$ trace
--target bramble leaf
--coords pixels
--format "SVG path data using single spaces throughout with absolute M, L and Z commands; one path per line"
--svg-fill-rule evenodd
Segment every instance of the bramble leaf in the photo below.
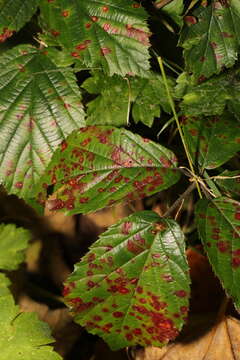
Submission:
M 229 196 L 240 198 L 240 170 L 231 171 L 227 170 L 225 170 L 225 171 L 218 175 L 216 181 L 216 182 L 221 189 Z
M 1 224 L 0 227 L 0 269 L 5 270 L 13 270 L 17 269 L 18 265 L 24 260 L 24 253 L 23 251 L 27 248 L 28 242 L 31 236 L 29 231 L 25 229 L 21 228 L 16 228 L 16 226 L 12 224 L 4 225 L 6 224 Z
M 200 200 L 197 205 L 196 212 L 196 218 L 199 234 L 202 240 L 210 262 L 216 274 L 222 283 L 228 295 L 232 297 L 238 312 L 240 309 L 240 290 L 239 286 L 240 276 L 240 203 L 231 199 L 222 197 L 223 198 L 217 198 L 211 201 L 205 200 Z
M 67 303 L 73 312 L 76 322 L 87 328 L 91 333 L 100 335 L 110 346 L 114 350 L 127 346 L 139 344 L 160 346 L 175 338 L 182 327 L 188 311 L 189 283 L 188 265 L 186 261 L 184 236 L 178 224 L 173 220 L 160 218 L 157 214 L 151 211 L 144 211 L 133 214 L 112 226 L 91 246 L 90 250 L 75 267 L 75 271 L 69 278 L 64 290 Z
M 240 102 L 239 98 L 240 80 L 240 69 L 238 68 L 224 73 L 218 76 L 215 76 L 201 84 L 195 85 L 192 83 L 192 79 L 185 74 L 186 73 L 180 75 L 177 81 L 177 85 L 175 89 L 175 96 L 178 98 L 183 98 L 180 105 L 185 115 L 206 115 L 204 116 L 222 114 L 225 108 L 226 108 L 230 111 L 240 120 Z
M 13 1 L 5 0 L 1 0 L 0 3 L 0 44 L 8 39 L 6 38 L 12 37 L 13 33 L 18 31 L 24 26 L 27 21 L 29 21 L 36 11 L 39 4 L 39 0 L 11 0 Z
M 187 117 L 183 117 L 183 130 L 186 141 L 193 160 L 195 162 L 203 169 L 212 169 L 220 166 L 226 162 L 240 150 L 240 124 L 231 114 L 227 112 L 220 116 L 204 118 Z
M 60 360 L 62 359 L 57 353 L 53 351 L 52 346 L 48 345 L 54 341 L 50 335 L 50 331 L 47 324 L 39 320 L 36 313 L 21 313 L 18 306 L 15 305 L 13 297 L 7 287 L 9 285 L 9 281 L 4 274 L 0 274 L 0 306 L 1 310 L 0 315 L 0 321 L 1 325 L 0 332 L 0 343 L 1 349 L 0 356 L 0 360 L 12 359 L 17 360 L 27 359 L 30 360 L 41 360 L 45 359 L 52 360 Z
M 162 0 L 158 0 L 156 1 L 155 2 L 155 6 L 158 10 L 160 7 L 162 12 L 167 14 L 170 17 L 180 26 L 182 26 L 183 22 L 183 19 L 181 15 L 182 15 L 184 8 L 183 0 L 173 0 L 163 6 L 161 5 L 166 1 Z
M 95 72 L 93 77 L 89 78 L 83 83 L 82 87 L 92 94 L 101 94 L 95 99 L 88 103 L 88 113 L 87 124 L 92 125 L 96 124 L 103 125 L 124 126 L 128 124 L 130 106 L 132 103 L 132 113 L 133 119 L 136 123 L 140 121 L 151 128 L 155 117 L 159 117 L 161 113 L 161 107 L 166 112 L 170 113 L 171 111 L 162 77 L 152 73 L 145 79 L 135 77 L 123 78 L 119 76 L 107 77 L 100 73 Z M 173 79 L 168 78 L 168 83 L 169 89 L 172 93 L 174 83 Z
M 195 78 L 201 81 L 215 73 L 219 73 L 223 67 L 229 67 L 233 66 L 238 56 L 240 41 L 240 5 L 239 0 L 224 1 L 218 0 L 213 0 L 209 6 L 206 6 L 206 2 L 202 2 L 200 6 L 193 11 L 192 15 L 185 17 L 185 26 L 182 31 L 179 43 L 184 49 L 184 55 L 186 63 L 186 70 L 193 73 Z
M 49 1 L 41 0 L 40 6 L 41 12 L 41 23 L 44 34 L 41 36 L 48 44 L 61 46 L 65 50 L 72 55 L 73 61 L 80 62 L 90 67 L 102 67 L 107 74 L 112 75 L 115 73 L 123 76 L 129 73 L 146 76 L 146 72 L 150 66 L 148 61 L 149 57 L 148 51 L 150 34 L 146 22 L 147 14 L 141 5 L 131 0 L 114 0 L 102 1 L 90 0 L 86 1 L 76 0 L 61 0 Z
M 78 213 L 87 213 L 116 203 L 124 200 L 129 201 L 145 197 L 169 187 L 178 181 L 179 173 L 176 168 L 177 160 L 172 152 L 160 145 L 125 130 L 107 126 L 89 126 L 73 132 L 55 153 L 45 173 L 41 179 L 38 188 L 37 201 L 42 205 L 46 204 L 49 210 L 55 210 L 62 209 L 71 214 Z M 47 189 L 48 185 L 54 185 L 55 199 L 47 199 Z
M 0 58 L 0 178 L 9 193 L 14 193 L 26 198 L 31 196 L 32 189 L 47 165 L 54 151 L 64 138 L 75 129 L 85 125 L 84 114 L 81 103 L 81 98 L 72 69 L 66 67 L 58 68 L 46 50 L 40 50 L 28 45 L 22 45 L 5 52 Z M 57 49 L 52 51 L 58 53 Z

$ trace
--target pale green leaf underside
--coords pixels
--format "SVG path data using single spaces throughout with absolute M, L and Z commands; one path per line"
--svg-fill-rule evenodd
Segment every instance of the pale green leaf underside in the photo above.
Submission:
M 221 71 L 223 67 L 231 67 L 237 59 L 239 50 L 240 40 L 240 4 L 239 0 L 223 1 L 213 0 L 210 5 L 206 7 L 202 5 L 195 10 L 191 16 L 186 16 L 185 19 L 186 24 L 181 34 L 180 40 L 180 44 L 184 49 L 184 55 L 188 72 L 193 72 L 195 78 L 201 80 Z
M 80 94 L 71 68 L 58 68 L 45 50 L 42 51 L 27 45 L 23 45 L 10 50 L 0 57 L 0 179 L 9 193 L 15 193 L 24 198 L 31 197 L 31 191 L 39 177 L 43 172 L 56 148 L 66 136 L 74 130 L 85 124 Z
M 90 67 L 101 67 L 106 72 L 111 75 L 115 73 L 123 76 L 129 73 L 145 76 L 146 72 L 149 68 L 149 56 L 148 52 L 149 42 L 149 32 L 146 21 L 147 15 L 144 9 L 137 3 L 131 0 L 109 0 L 105 1 L 91 0 L 86 1 L 76 0 L 57 0 L 50 2 L 41 0 L 41 25 L 44 31 L 42 37 L 45 42 L 58 45 L 72 55 L 74 61 L 79 61 Z
M 215 273 L 219 278 L 228 295 L 232 297 L 238 311 L 240 311 L 240 287 L 239 289 L 240 276 L 240 203 L 231 199 L 225 198 L 217 198 L 212 201 L 204 200 L 200 200 L 197 205 L 196 218 L 199 234 L 203 242 L 206 251 Z
M 13 270 L 17 269 L 18 265 L 24 260 L 24 253 L 23 251 L 27 248 L 28 242 L 31 236 L 29 231 L 25 229 L 21 228 L 16 228 L 16 226 L 12 224 L 4 225 L 3 223 L 0 227 L 0 269 L 5 270 Z
M 146 79 L 134 77 L 123 78 L 119 76 L 107 77 L 100 73 L 94 73 L 94 75 L 83 83 L 82 87 L 92 94 L 100 94 L 97 98 L 88 103 L 88 111 L 87 124 L 92 125 L 96 124 L 103 125 L 124 126 L 128 125 L 129 121 L 130 108 L 131 106 L 133 119 L 136 123 L 140 121 L 151 128 L 155 117 L 159 117 L 161 113 L 161 107 L 165 111 L 169 113 L 171 110 L 167 97 L 166 90 L 161 76 L 151 73 L 149 75 Z M 174 81 L 170 78 L 168 78 L 168 85 L 171 92 L 172 92 Z
M 3 274 L 0 274 L 0 306 L 1 310 L 0 315 L 0 321 L 1 325 L 0 330 L 0 360 L 12 359 L 17 360 L 59 360 L 63 359 L 51 348 L 53 347 L 48 345 L 53 342 L 48 325 L 38 319 L 38 315 L 35 313 L 20 313 L 19 307 L 15 305 L 14 300 L 7 287 L 10 283 Z
M 36 11 L 39 4 L 39 0 L 1 0 L 0 3 L 0 43 L 4 41 L 9 37 L 15 32 L 19 31 L 25 24 L 28 20 L 29 21 Z
M 176 337 L 182 326 L 188 310 L 189 284 L 188 266 L 186 261 L 184 236 L 176 221 L 160 218 L 156 213 L 149 211 L 144 211 L 133 214 L 110 227 L 90 249 L 80 263 L 76 264 L 74 272 L 69 278 L 64 290 L 67 302 L 74 314 L 76 322 L 84 326 L 92 333 L 100 335 L 109 345 L 114 350 L 135 344 L 160 346 Z
M 144 197 L 165 189 L 177 182 L 180 176 L 177 170 L 177 159 L 171 151 L 160 145 L 124 129 L 107 126 L 88 126 L 72 133 L 55 153 L 45 173 L 40 180 L 37 190 L 36 198 L 39 204 L 47 206 L 49 210 L 64 210 L 71 214 L 78 213 L 87 213 L 123 201 L 130 201 Z M 54 199 L 47 199 L 47 188 L 53 184 Z
M 240 197 L 240 170 L 231 171 L 227 170 L 224 171 L 217 176 L 216 182 L 221 189 L 230 197 L 236 197 L 238 200 Z

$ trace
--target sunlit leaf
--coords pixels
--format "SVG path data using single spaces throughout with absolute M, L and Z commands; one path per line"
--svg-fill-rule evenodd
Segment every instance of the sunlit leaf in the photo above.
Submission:
M 238 311 L 240 308 L 240 290 L 239 286 L 240 276 L 240 203 L 231 199 L 222 197 L 215 199 L 212 201 L 204 200 L 200 200 L 197 205 L 196 214 L 196 218 L 199 234 L 203 242 L 206 251 L 215 273 L 219 278 L 228 295 L 232 297 Z
M 218 175 L 216 181 L 216 182 L 218 185 L 227 195 L 232 196 L 238 198 L 240 198 L 240 170 L 231 171 L 227 170 L 225 170 L 225 171 Z
M 9 193 L 15 193 L 23 197 L 30 197 L 32 189 L 47 165 L 54 151 L 64 138 L 75 129 L 85 125 L 84 114 L 81 103 L 81 98 L 72 69 L 67 67 L 59 68 L 54 63 L 46 50 L 42 51 L 27 45 L 22 45 L 4 53 L 0 58 L 0 178 Z M 52 51 L 58 53 L 57 49 Z
M 170 17 L 180 26 L 182 26 L 183 22 L 182 16 L 184 8 L 183 0 L 172 0 L 169 2 L 167 4 L 165 0 L 158 0 L 156 1 L 155 2 L 155 6 L 157 9 L 160 8 L 162 12 L 166 14 Z
M 13 297 L 7 287 L 9 283 L 8 279 L 2 274 L 0 274 L 0 321 L 1 325 L 0 332 L 0 345 L 1 349 L 0 356 L 0 360 L 12 359 L 17 360 L 21 360 L 25 359 L 30 360 L 61 360 L 62 358 L 55 352 L 53 350 L 52 346 L 48 346 L 54 341 L 50 335 L 50 331 L 48 325 L 38 319 L 38 315 L 35 313 L 20 313 L 19 307 L 15 305 Z
M 42 37 L 45 42 L 60 46 L 68 52 L 72 56 L 74 61 L 79 61 L 90 67 L 102 67 L 105 71 L 111 75 L 115 73 L 122 75 L 129 73 L 145 76 L 149 66 L 148 60 L 149 56 L 148 51 L 150 34 L 146 22 L 147 14 L 140 4 L 130 0 L 114 0 L 102 1 L 90 0 L 86 1 L 76 0 L 59 0 L 51 1 L 41 0 L 40 4 L 41 14 L 41 23 L 44 33 Z
M 240 124 L 230 113 L 226 113 L 220 116 L 210 117 L 206 118 L 202 117 L 197 118 L 188 116 L 183 118 L 183 129 L 184 135 L 194 162 L 198 164 L 202 169 L 212 169 L 220 166 L 227 161 L 239 151 L 240 151 Z
M 21 228 L 16 228 L 16 226 L 12 224 L 5 225 L 1 223 L 0 228 L 0 269 L 9 270 L 13 270 L 17 269 L 18 265 L 24 260 L 24 252 L 23 252 L 26 248 L 31 235 L 29 231 L 25 229 Z
M 189 281 L 188 268 L 185 255 L 185 247 L 184 236 L 178 224 L 172 220 L 160 218 L 156 213 L 149 211 L 135 213 L 110 227 L 90 249 L 81 262 L 77 264 L 64 289 L 66 300 L 71 309 L 77 322 L 84 326 L 92 333 L 100 335 L 109 345 L 114 350 L 127 346 L 136 344 L 160 346 L 176 337 L 184 322 L 188 311 Z
M 201 81 L 215 73 L 219 73 L 223 67 L 229 67 L 233 66 L 238 57 L 240 41 L 240 4 L 239 0 L 224 1 L 220 0 L 214 0 L 207 6 L 207 1 L 202 1 L 202 4 L 194 10 L 192 14 L 185 17 L 185 26 L 181 34 L 180 40 L 180 44 L 184 49 L 184 55 L 186 63 L 186 69 L 194 74 L 195 78 Z
M 123 78 L 119 76 L 107 77 L 100 73 L 95 72 L 93 77 L 89 78 L 83 83 L 82 87 L 92 94 L 100 94 L 97 98 L 88 103 L 88 114 L 87 123 L 91 125 L 95 124 L 104 125 L 123 126 L 127 125 L 129 120 L 130 106 L 132 103 L 132 113 L 133 119 L 136 123 L 140 121 L 151 128 L 155 117 L 160 117 L 162 107 L 165 112 L 171 112 L 171 109 L 168 100 L 164 83 L 161 76 L 151 73 L 149 75 L 146 79 L 134 77 Z M 173 79 L 168 78 L 168 83 L 169 89 L 172 93 L 174 83 Z
M 129 201 L 147 196 L 167 188 L 178 181 L 179 173 L 176 168 L 177 164 L 175 155 L 167 149 L 160 145 L 126 130 L 107 126 L 90 126 L 73 132 L 55 153 L 51 162 L 45 174 L 41 179 L 38 189 L 37 199 L 40 204 L 44 205 L 47 199 L 47 189 L 48 185 L 54 185 L 55 199 L 47 201 L 48 210 L 55 210 L 62 209 L 71 213 L 87 213 L 124 200 Z
M 33 16 L 37 9 L 40 0 L 16 0 L 12 1 L 8 0 L 1 0 L 0 3 L 0 43 L 6 41 L 6 39 L 12 36 L 14 32 L 16 32 L 22 28 L 25 24 Z
M 224 73 L 218 76 L 213 77 L 201 84 L 197 85 L 192 84 L 192 78 L 187 77 L 185 73 L 180 75 L 177 81 L 178 85 L 176 86 L 175 95 L 178 98 L 182 98 L 182 101 L 180 105 L 183 112 L 187 115 L 221 115 L 226 107 L 229 110 L 240 120 L 240 102 L 239 98 L 240 82 L 240 69 L 238 68 Z

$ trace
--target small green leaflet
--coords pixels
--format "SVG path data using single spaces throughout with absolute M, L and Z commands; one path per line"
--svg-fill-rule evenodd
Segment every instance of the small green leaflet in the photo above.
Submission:
M 0 269 L 5 270 L 16 270 L 18 266 L 24 259 L 24 250 L 26 249 L 31 236 L 30 232 L 28 230 L 21 228 L 16 228 L 16 226 L 12 224 L 4 225 L 6 224 L 1 224 L 0 227 Z
M 193 161 L 199 165 L 201 169 L 211 169 L 219 167 L 227 161 L 239 151 L 240 151 L 240 123 L 234 118 L 232 114 L 225 112 L 223 115 L 219 116 L 203 118 L 205 117 L 197 118 L 188 116 L 184 116 L 182 119 L 183 126 L 182 127 L 185 139 L 192 157 Z
M 140 121 L 151 128 L 155 117 L 159 117 L 161 113 L 160 105 L 166 113 L 170 113 L 171 109 L 167 98 L 166 89 L 163 82 L 162 77 L 150 72 L 148 78 L 127 77 L 123 78 L 119 76 L 107 77 L 104 74 L 95 72 L 93 76 L 85 81 L 81 86 L 92 94 L 101 94 L 95 99 L 88 103 L 88 111 L 87 124 L 92 125 L 96 124 L 103 125 L 124 126 L 128 125 L 129 120 L 130 106 L 132 103 L 132 113 L 133 119 L 136 123 Z M 168 86 L 171 92 L 173 92 L 174 80 L 168 77 Z
M 47 165 L 54 151 L 64 138 L 75 129 L 85 125 L 84 114 L 81 103 L 81 96 L 72 69 L 68 67 L 58 68 L 46 50 L 40 50 L 28 45 L 22 45 L 5 52 L 0 58 L 0 179 L 9 193 L 14 193 L 25 198 L 30 197 L 32 189 Z M 57 50 L 51 49 L 51 54 L 58 54 Z
M 177 170 L 177 161 L 175 155 L 164 147 L 125 130 L 107 126 L 89 126 L 73 132 L 55 153 L 45 173 L 42 177 L 37 189 L 37 200 L 39 204 L 47 206 L 49 210 L 63 209 L 70 214 L 91 212 L 104 207 L 112 205 L 123 200 L 128 201 L 145 197 L 169 187 L 178 181 L 180 176 Z M 50 199 L 46 202 L 48 185 L 54 185 L 55 199 Z
M 0 330 L 0 345 L 1 349 L 0 354 L 0 360 L 12 359 L 17 360 L 21 360 L 25 359 L 30 360 L 60 360 L 62 359 L 57 353 L 53 351 L 52 346 L 48 346 L 55 340 L 50 335 L 50 331 L 48 325 L 38 319 L 38 315 L 35 313 L 21 313 L 18 306 L 15 305 L 13 297 L 8 289 L 9 281 L 4 274 L 0 274 L 0 306 L 1 310 L 0 315 L 0 321 L 1 325 Z
M 74 273 L 70 276 L 64 290 L 64 294 L 77 322 L 86 327 L 89 332 L 100 335 L 109 345 L 114 350 L 135 344 L 160 346 L 175 338 L 183 325 L 188 311 L 189 283 L 188 265 L 186 261 L 184 236 L 178 224 L 173 220 L 160 218 L 157 214 L 151 211 L 142 211 L 134 214 L 112 226 L 91 246 L 90 250 L 75 267 Z
M 112 0 L 104 1 L 90 0 L 86 1 L 78 0 L 58 0 L 52 1 L 40 0 L 41 20 L 41 26 L 44 32 L 41 38 L 48 44 L 61 46 L 65 50 L 71 55 L 74 61 L 82 63 L 89 67 L 100 67 L 111 76 L 115 73 L 124 76 L 129 73 L 144 76 L 149 68 L 149 55 L 148 50 L 150 33 L 147 26 L 147 14 L 140 4 L 131 0 Z
M 237 310 L 240 311 L 240 289 L 239 285 L 240 279 L 240 203 L 231 199 L 222 197 L 215 199 L 212 201 L 204 200 L 200 200 L 197 205 L 196 212 L 196 219 L 198 230 L 211 264 L 215 273 L 219 278 L 228 295 L 232 297 Z
M 13 33 L 18 31 L 24 26 L 27 21 L 29 21 L 36 11 L 39 4 L 39 0 L 1 0 L 0 3 L 0 44 L 8 39 L 6 38 L 12 37 Z
M 223 67 L 229 67 L 233 66 L 238 57 L 240 41 L 240 4 L 239 0 L 223 1 L 217 0 L 213 0 L 209 6 L 204 5 L 208 2 L 205 1 L 190 15 L 185 16 L 185 26 L 182 31 L 180 38 L 179 45 L 184 48 L 184 55 L 186 63 L 186 68 L 189 72 L 193 72 L 195 79 L 201 81 L 215 73 L 219 73 Z
M 175 98 L 183 98 L 180 106 L 185 115 L 206 115 L 221 115 L 226 107 L 230 111 L 240 120 L 240 102 L 239 98 L 240 82 L 240 69 L 238 68 L 226 72 L 218 76 L 213 77 L 199 85 L 194 85 L 191 77 L 188 77 L 185 72 L 179 76 L 175 90 Z
M 226 170 L 220 174 L 216 177 L 216 182 L 221 189 L 230 197 L 235 197 L 236 199 L 240 199 L 240 170 L 232 171 Z

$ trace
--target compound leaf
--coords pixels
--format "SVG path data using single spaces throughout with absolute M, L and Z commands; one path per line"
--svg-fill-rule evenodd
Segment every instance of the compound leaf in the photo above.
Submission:
M 90 250 L 75 267 L 75 271 L 69 278 L 64 290 L 67 302 L 74 314 L 76 322 L 87 328 L 91 333 L 99 335 L 115 350 L 126 346 L 140 344 L 144 346 L 149 345 L 160 346 L 176 337 L 184 322 L 188 309 L 189 285 L 188 265 L 186 261 L 184 236 L 178 224 L 173 220 L 160 218 L 156 213 L 149 211 L 142 211 L 134 214 L 112 226 L 100 236 L 99 240 L 91 246 Z
M 240 311 L 240 287 L 239 289 L 240 274 L 240 203 L 231 199 L 222 197 L 211 201 L 203 199 L 198 202 L 196 212 L 196 218 L 199 234 L 203 242 L 206 251 L 213 268 L 223 285 L 228 295 L 232 296 L 233 300 L 238 311 Z
M 149 39 L 150 34 L 146 22 L 147 14 L 140 4 L 130 0 L 118 0 L 117 5 L 115 0 L 102 1 L 94 0 L 83 1 L 79 0 L 61 0 L 49 1 L 41 0 L 41 24 L 45 35 L 41 37 L 48 43 L 60 46 L 72 55 L 73 61 L 79 61 L 90 67 L 102 67 L 104 71 L 112 75 L 115 73 L 123 76 L 129 73 L 145 76 L 149 67 L 148 55 Z
M 27 247 L 31 235 L 29 231 L 25 229 L 21 228 L 16 228 L 16 226 L 12 224 L 5 225 L 1 223 L 0 228 L 0 269 L 7 270 L 13 270 L 17 269 L 18 265 L 24 260 L 24 251 Z
M 75 129 L 85 125 L 84 114 L 80 101 L 81 97 L 71 68 L 58 68 L 45 50 L 41 51 L 31 46 L 21 45 L 3 54 L 0 59 L 0 178 L 9 193 L 15 193 L 22 197 L 30 197 L 32 189 L 47 165 L 54 151 L 64 138 Z
M 240 150 L 240 124 L 231 114 L 226 112 L 224 115 L 205 118 L 197 118 L 188 116 L 183 118 L 183 132 L 193 160 L 203 169 L 212 169 L 220 166 L 226 162 Z
M 60 360 L 62 359 L 57 353 L 53 351 L 52 346 L 48 345 L 54 341 L 50 335 L 50 331 L 47 324 L 39 320 L 36 313 L 21 313 L 18 306 L 15 305 L 13 297 L 8 289 L 9 281 L 4 274 L 0 274 L 0 305 L 1 309 L 0 316 L 0 321 L 1 325 L 0 332 L 0 343 L 1 349 L 0 356 L 0 360 L 12 359 L 17 360 L 27 359 L 30 360 L 41 360 L 45 359 L 52 360 Z
M 39 0 L 1 0 L 0 3 L 0 43 L 5 41 L 5 40 L 13 35 L 13 33 L 18 31 L 24 26 L 27 21 L 29 21 L 36 11 L 39 4 Z
M 179 173 L 176 168 L 177 164 L 175 156 L 172 152 L 160 145 L 125 130 L 107 126 L 89 126 L 73 132 L 55 153 L 49 166 L 39 183 L 37 201 L 44 206 L 47 199 L 47 189 L 48 185 L 54 185 L 55 199 L 49 199 L 46 204 L 49 210 L 55 210 L 62 209 L 71 213 L 85 213 L 96 210 L 123 200 L 131 201 L 157 192 L 167 188 L 178 181 Z
M 209 6 L 206 6 L 206 2 L 203 2 L 198 8 L 194 10 L 192 16 L 185 16 L 185 26 L 182 31 L 179 44 L 184 48 L 184 55 L 188 72 L 193 72 L 195 79 L 202 80 L 210 76 L 215 73 L 219 73 L 223 67 L 229 67 L 233 66 L 238 56 L 240 41 L 240 4 L 238 0 L 225 1 L 217 0 L 213 0 Z
M 123 78 L 119 76 L 107 77 L 100 73 L 95 72 L 93 77 L 89 78 L 83 83 L 82 87 L 92 94 L 101 94 L 95 99 L 88 103 L 88 113 L 87 124 L 91 125 L 96 124 L 103 125 L 124 126 L 128 124 L 130 106 L 132 103 L 132 113 L 133 119 L 136 123 L 140 121 L 151 128 L 155 117 L 160 117 L 162 107 L 165 112 L 171 113 L 171 109 L 168 101 L 165 87 L 161 76 L 151 73 L 150 72 L 148 78 L 141 78 L 135 77 Z M 168 84 L 170 91 L 173 91 L 174 79 L 168 78 Z

